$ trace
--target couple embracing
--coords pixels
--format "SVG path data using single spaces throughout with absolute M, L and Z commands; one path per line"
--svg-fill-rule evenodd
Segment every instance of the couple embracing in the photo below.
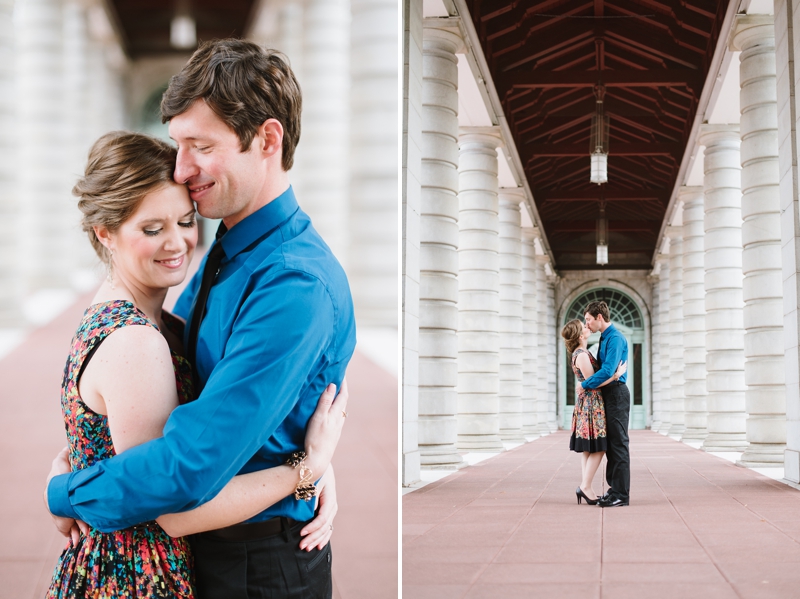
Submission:
M 572 368 L 578 380 L 576 384 L 577 396 L 573 413 L 570 449 L 582 454 L 582 481 L 576 492 L 578 504 L 583 499 L 590 505 L 613 507 L 629 505 L 630 476 L 630 462 L 628 428 L 630 408 L 630 393 L 626 385 L 628 353 L 627 341 L 611 322 L 608 305 L 601 301 L 592 301 L 584 310 L 584 322 L 577 319 L 567 322 L 561 333 L 570 356 Z M 599 498 L 592 489 L 593 479 L 604 454 L 607 458 L 606 479 L 610 489 Z M 587 349 L 588 337 L 599 331 L 601 335 L 596 359 Z
M 352 301 L 345 273 L 297 203 L 287 177 L 300 134 L 301 94 L 286 58 L 244 40 L 223 40 L 202 44 L 164 93 L 160 111 L 178 148 L 142 134 L 119 132 L 104 135 L 92 148 L 84 176 L 74 188 L 85 232 L 109 272 L 76 331 L 64 373 L 61 401 L 69 446 L 53 461 L 44 501 L 68 542 L 57 564 L 47 597 L 245 598 L 250 597 L 330 598 L 332 594 L 330 539 L 337 507 L 331 459 L 346 417 L 345 371 L 356 344 Z M 196 213 L 222 221 L 214 243 L 171 314 L 161 308 L 168 289 L 183 282 L 197 242 Z

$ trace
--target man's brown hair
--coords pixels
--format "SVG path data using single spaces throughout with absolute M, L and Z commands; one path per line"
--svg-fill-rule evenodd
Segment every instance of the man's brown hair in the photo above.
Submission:
M 603 301 L 591 301 L 586 307 L 584 311 L 584 315 L 588 313 L 594 318 L 597 318 L 601 314 L 606 323 L 610 322 L 610 313 L 608 305 Z
M 225 38 L 202 43 L 181 71 L 171 79 L 161 101 L 162 122 L 165 123 L 188 110 L 196 100 L 203 99 L 212 111 L 236 133 L 240 140 L 242 153 L 248 150 L 260 125 L 269 119 L 276 119 L 283 126 L 282 166 L 285 171 L 291 170 L 295 150 L 299 140 L 302 103 L 300 87 L 285 57 L 277 51 L 265 49 L 249 41 Z

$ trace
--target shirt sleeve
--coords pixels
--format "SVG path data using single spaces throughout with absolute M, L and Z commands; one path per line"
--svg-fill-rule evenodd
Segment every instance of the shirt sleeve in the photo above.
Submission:
M 605 342 L 605 357 L 598 371 L 582 383 L 583 388 L 595 389 L 601 384 L 613 376 L 622 359 L 624 347 L 628 344 L 622 335 L 614 335 Z
M 163 514 L 184 511 L 198 506 L 213 498 L 271 436 L 297 403 L 302 391 L 325 365 L 326 351 L 334 339 L 335 317 L 332 301 L 324 285 L 316 278 L 303 272 L 283 271 L 253 292 L 241 308 L 221 361 L 217 363 L 199 399 L 174 409 L 165 426 L 164 436 L 128 450 L 116 457 L 101 461 L 90 468 L 53 478 L 48 487 L 48 503 L 53 514 L 81 519 L 105 533 L 154 519 Z

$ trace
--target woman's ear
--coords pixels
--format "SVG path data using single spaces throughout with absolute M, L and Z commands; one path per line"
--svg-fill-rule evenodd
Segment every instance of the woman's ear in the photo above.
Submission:
M 100 225 L 96 225 L 92 227 L 97 238 L 103 246 L 110 251 L 112 250 L 111 243 L 111 235 L 109 231 L 106 226 Z

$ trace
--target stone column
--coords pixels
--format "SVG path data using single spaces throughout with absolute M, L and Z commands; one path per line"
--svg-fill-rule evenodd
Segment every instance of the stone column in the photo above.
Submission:
M 785 452 L 784 475 L 786 479 L 800 484 L 800 302 L 800 264 L 797 259 L 800 254 L 800 215 L 799 186 L 797 166 L 799 162 L 797 137 L 799 109 L 796 94 L 796 86 L 800 78 L 795 59 L 795 53 L 800 41 L 800 14 L 794 2 L 787 0 L 775 0 L 774 5 L 777 64 L 777 88 L 781 229 L 783 304 L 785 379 L 787 403 L 787 448 Z
M 503 449 L 499 434 L 499 319 L 500 299 L 497 176 L 497 148 L 500 144 L 499 129 L 492 127 L 472 127 L 460 129 L 459 141 L 458 290 L 458 401 L 459 405 L 458 428 L 458 447 L 472 451 L 498 451 Z
M 667 232 L 670 239 L 670 336 L 670 377 L 669 381 L 670 395 L 670 422 L 669 435 L 681 436 L 685 428 L 685 407 L 683 383 L 684 379 L 683 344 L 683 259 L 682 226 L 673 225 L 668 227 Z
M 558 431 L 557 408 L 557 352 L 560 345 L 558 341 L 556 327 L 555 294 L 556 275 L 551 275 L 547 277 L 547 324 L 545 329 L 547 348 L 547 361 L 548 375 L 547 379 L 548 403 L 548 427 L 550 432 Z
M 351 0 L 352 10 L 351 45 L 350 142 L 350 251 L 348 261 L 348 272 L 357 319 L 360 325 L 397 328 L 397 160 L 398 134 L 396 124 L 398 109 L 396 82 L 398 74 L 397 61 L 397 0 Z
M 661 263 L 659 279 L 659 309 L 660 337 L 655 341 L 659 343 L 660 357 L 661 383 L 660 406 L 660 424 L 657 432 L 668 434 L 671 424 L 671 359 L 670 282 L 670 263 L 669 254 L 659 254 L 657 260 Z
M 652 398 L 651 417 L 650 428 L 654 431 L 658 431 L 661 425 L 661 373 L 660 350 L 660 340 L 661 336 L 660 315 L 659 275 L 651 274 L 652 286 L 651 335 L 651 370 Z
M 548 383 L 548 349 L 547 345 L 548 337 L 547 329 L 548 325 L 547 304 L 547 280 L 545 272 L 545 264 L 549 264 L 549 257 L 541 254 L 536 254 L 536 301 L 537 323 L 536 351 L 537 371 L 536 375 L 537 389 L 537 432 L 543 437 L 551 432 L 548 423 L 549 404 Z
M 524 280 L 520 221 L 521 223 L 520 205 L 525 196 L 522 188 L 500 190 L 498 196 L 499 201 L 500 317 L 500 358 L 499 391 L 500 435 L 503 441 L 524 441 L 525 432 L 535 429 L 534 411 L 536 399 L 529 393 L 523 393 L 524 380 L 523 363 L 525 359 L 523 345 L 524 323 L 523 306 L 523 284 L 530 286 L 530 281 Z M 533 272 L 529 269 L 526 274 L 533 277 Z
M 64 156 L 64 126 L 62 62 L 62 3 L 58 0 L 29 0 L 21 6 L 17 26 L 17 68 L 18 148 L 19 161 L 17 199 L 22 212 L 18 228 L 27 233 L 19 238 L 18 267 L 27 284 L 27 292 L 51 288 L 68 288 L 73 267 L 70 252 L 66 251 L 68 235 L 63 223 L 73 221 L 74 205 L 70 200 L 70 187 L 65 173 Z
M 781 258 L 780 247 L 780 214 L 775 47 L 774 29 L 771 16 L 738 16 L 732 45 L 740 52 L 740 69 L 741 151 L 743 271 L 745 381 L 746 385 L 745 399 L 748 416 L 746 424 L 748 447 L 741 459 L 743 464 L 752 467 L 778 466 L 782 464 L 786 441 L 786 403 L 784 379 Z
M 538 390 L 538 347 L 537 343 L 538 327 L 536 260 L 534 241 L 534 228 L 525 227 L 521 229 L 522 275 L 522 296 L 523 300 L 522 313 L 522 353 L 523 357 L 522 368 L 522 378 L 523 430 L 526 437 L 531 440 L 539 437 L 539 424 L 540 420 Z
M 303 20 L 303 2 L 287 2 L 278 10 L 277 41 L 277 48 L 289 59 L 290 65 L 298 81 L 304 81 L 303 66 Z
M 14 4 L 13 0 L 1 0 L 0 5 L 0 129 L 3 133 L 0 137 L 0 328 L 19 327 L 22 323 L 21 307 L 22 295 L 22 274 L 16 265 L 20 259 L 19 246 L 21 239 L 19 228 L 19 212 L 21 207 L 16 194 L 17 154 L 18 150 L 16 140 L 16 100 L 14 64 L 14 25 L 13 20 Z
M 683 318 L 685 423 L 684 440 L 703 440 L 707 434 L 705 318 L 704 262 L 703 199 L 703 188 L 699 187 L 682 187 L 681 197 L 684 204 L 683 213 Z
M 738 125 L 703 125 L 699 144 L 705 146 L 704 167 L 704 196 L 706 344 L 708 434 L 702 448 L 708 451 L 740 452 L 746 449 L 745 419 L 744 344 L 742 287 L 742 263 L 740 135 Z
M 420 221 L 419 408 L 419 442 L 422 467 L 454 468 L 464 464 L 456 446 L 458 402 L 456 387 L 458 378 L 457 356 L 458 302 L 458 232 L 457 59 L 455 53 L 462 45 L 460 37 L 446 31 L 426 27 L 423 31 L 422 88 L 422 150 Z
M 347 267 L 351 227 L 348 222 L 349 208 L 349 125 L 350 79 L 349 75 L 350 9 L 349 0 L 307 0 L 304 11 L 303 65 L 301 85 L 303 93 L 302 138 L 297 149 L 296 161 L 300 176 L 297 187 L 299 204 L 311 217 L 316 228 L 338 259 Z
M 421 3 L 407 0 L 403 3 L 404 47 L 409 50 L 404 53 L 403 88 L 403 147 L 408 149 L 404 152 L 401 174 L 403 193 L 401 198 L 402 228 L 402 311 L 401 329 L 402 341 L 402 485 L 408 486 L 420 480 L 419 419 L 419 347 L 420 295 L 420 223 L 422 131 L 421 117 L 422 109 L 422 54 L 423 36 Z

